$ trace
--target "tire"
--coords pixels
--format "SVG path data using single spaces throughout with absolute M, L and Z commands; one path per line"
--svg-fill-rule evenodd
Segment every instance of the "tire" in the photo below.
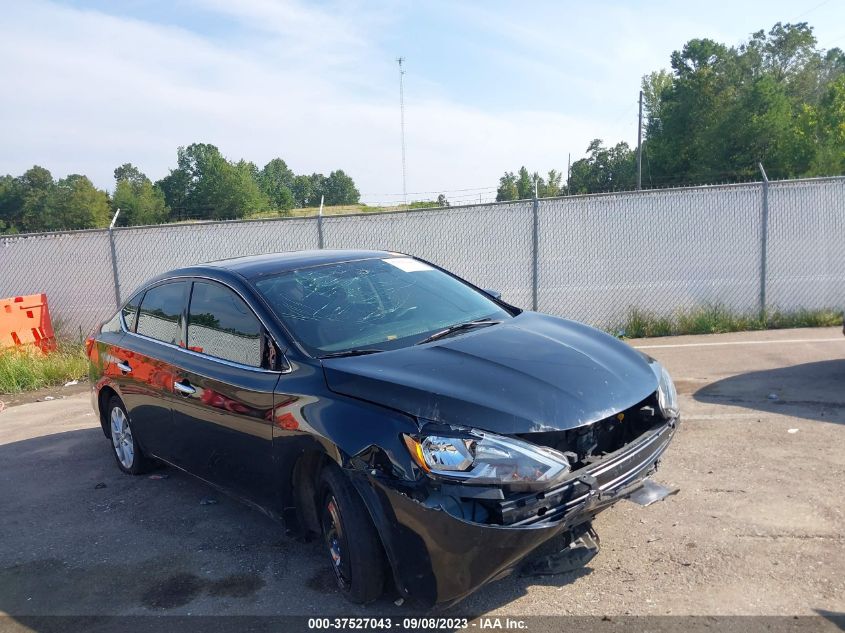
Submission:
M 384 552 L 378 535 L 362 499 L 345 474 L 332 463 L 321 470 L 318 498 L 319 515 L 323 539 L 339 589 L 346 599 L 355 604 L 366 604 L 379 598 L 384 591 L 386 565 Z
M 132 432 L 129 415 L 121 399 L 113 395 L 108 402 L 107 417 L 109 433 L 109 438 L 112 444 L 112 453 L 120 469 L 126 474 L 139 475 L 150 470 L 151 462 L 143 453 Z

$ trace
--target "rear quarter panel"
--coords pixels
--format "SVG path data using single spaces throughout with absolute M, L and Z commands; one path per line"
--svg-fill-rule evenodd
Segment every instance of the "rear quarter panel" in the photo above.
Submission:
M 100 398 L 103 388 L 110 387 L 120 395 L 119 387 L 114 383 L 115 365 L 115 358 L 125 334 L 121 331 L 107 331 L 96 334 L 92 345 L 88 353 L 89 366 L 88 370 L 91 387 L 91 400 L 94 411 L 100 421 L 104 433 L 108 438 L 108 433 L 103 414 L 105 403 L 100 403 Z

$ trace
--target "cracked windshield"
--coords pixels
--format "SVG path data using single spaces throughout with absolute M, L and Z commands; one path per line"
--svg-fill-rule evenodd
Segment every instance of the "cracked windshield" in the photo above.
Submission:
M 318 356 L 365 348 L 369 351 L 395 349 L 418 343 L 434 333 L 459 324 L 479 320 L 501 321 L 512 316 L 488 297 L 443 272 L 413 258 L 398 257 L 394 258 L 364 260 L 302 269 L 258 280 L 256 286 L 291 332 L 310 353 Z

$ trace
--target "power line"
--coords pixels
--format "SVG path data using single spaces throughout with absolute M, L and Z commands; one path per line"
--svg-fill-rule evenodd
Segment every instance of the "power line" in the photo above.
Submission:
M 805 16 L 819 8 L 830 2 L 832 0 L 823 0 L 823 1 L 811 8 L 805 11 L 797 16 L 790 19 L 790 23 L 800 18 Z

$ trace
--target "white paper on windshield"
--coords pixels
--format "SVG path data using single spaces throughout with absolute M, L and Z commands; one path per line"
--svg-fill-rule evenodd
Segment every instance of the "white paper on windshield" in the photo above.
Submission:
M 409 258 L 388 258 L 382 260 L 406 272 L 413 272 L 433 270 L 432 267 L 425 263 L 415 259 Z

